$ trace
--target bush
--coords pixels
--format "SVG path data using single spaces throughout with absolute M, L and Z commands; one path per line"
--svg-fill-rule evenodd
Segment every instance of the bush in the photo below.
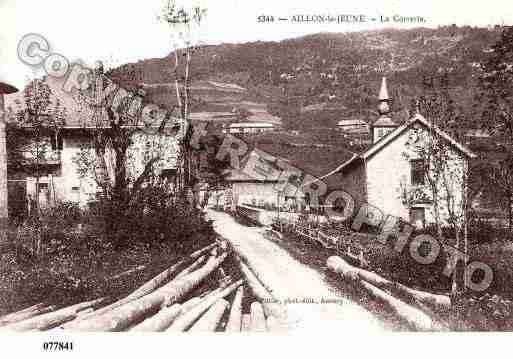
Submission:
M 138 243 L 153 244 L 158 245 L 164 243 L 175 246 L 179 250 L 185 250 L 192 247 L 197 243 L 209 243 L 213 238 L 214 234 L 211 224 L 205 220 L 203 211 L 192 204 L 186 195 L 173 196 L 164 188 L 156 186 L 149 186 L 144 188 L 131 198 L 129 205 L 112 199 L 102 199 L 97 202 L 94 209 L 90 213 L 90 217 L 96 218 L 96 222 L 101 223 L 101 229 L 103 233 L 104 241 L 112 243 L 116 247 L 125 247 L 131 244 Z
M 83 219 L 83 213 L 77 204 L 69 202 L 62 202 L 55 206 L 47 209 L 41 209 L 39 215 L 28 218 L 17 228 L 15 242 L 17 249 L 18 259 L 22 258 L 27 259 L 34 257 L 39 257 L 47 255 L 59 250 L 62 250 L 73 243 L 74 227 Z
M 508 238 L 510 235 L 507 230 L 508 229 L 500 228 L 486 220 L 477 218 L 470 221 L 469 228 L 469 239 L 471 243 L 476 244 L 489 243 L 495 240 L 499 239 Z

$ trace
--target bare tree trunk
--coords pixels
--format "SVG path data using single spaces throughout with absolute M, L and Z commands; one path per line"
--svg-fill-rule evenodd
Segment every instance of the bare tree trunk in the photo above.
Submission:
M 6 136 L 6 123 L 4 107 L 4 95 L 0 93 L 0 110 L 1 114 L 0 121 L 0 241 L 4 242 L 7 238 L 8 212 L 8 193 L 7 170 L 7 159 Z
M 39 143 L 37 143 L 36 146 L 36 192 L 35 194 L 36 202 L 35 206 L 36 210 L 36 214 L 39 215 L 40 204 L 39 199 L 40 201 L 39 192 L 39 185 L 40 181 L 39 170 Z M 35 141 L 39 142 L 39 136 L 37 136 L 37 140 Z
M 508 207 L 508 230 L 510 235 L 512 234 L 513 228 L 513 212 L 512 208 L 513 202 L 513 197 L 511 193 L 508 193 L 508 197 L 507 201 Z
M 457 261 L 453 272 L 452 279 L 451 294 L 452 298 L 456 298 L 459 294 L 461 290 L 461 283 L 463 278 L 463 274 L 461 262 Z M 461 253 L 461 234 L 456 226 L 455 231 L 456 243 L 455 248 Z
M 437 232 L 438 238 L 439 240 L 442 239 L 443 235 L 440 220 L 440 212 L 438 200 L 437 198 L 435 201 L 434 199 L 434 210 L 435 224 Z M 438 194 L 436 190 L 433 195 L 433 197 L 438 196 Z

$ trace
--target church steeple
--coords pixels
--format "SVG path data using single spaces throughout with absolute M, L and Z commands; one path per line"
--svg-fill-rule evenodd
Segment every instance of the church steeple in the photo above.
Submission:
M 379 102 L 378 110 L 380 116 L 374 123 L 372 127 L 372 133 L 373 143 L 377 142 L 381 138 L 394 130 L 397 126 L 395 122 L 389 117 L 390 111 L 390 105 L 391 99 L 388 92 L 387 79 L 383 76 L 378 98 Z
M 390 112 L 390 98 L 388 92 L 387 84 L 387 80 L 386 77 L 383 77 L 381 86 L 379 94 L 379 105 L 378 109 L 381 116 L 386 115 Z

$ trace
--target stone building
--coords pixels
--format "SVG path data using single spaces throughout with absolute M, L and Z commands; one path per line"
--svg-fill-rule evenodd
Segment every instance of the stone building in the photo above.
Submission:
M 337 188 L 346 191 L 354 198 L 357 208 L 363 204 L 368 204 L 378 209 L 385 215 L 400 217 L 418 226 L 422 226 L 435 221 L 435 213 L 439 213 L 438 217 L 442 223 L 447 223 L 451 212 L 460 215 L 463 195 L 467 189 L 465 179 L 468 173 L 469 161 L 476 156 L 468 149 L 421 115 L 417 114 L 399 126 L 391 117 L 390 106 L 386 80 L 384 78 L 379 95 L 379 118 L 371 125 L 372 145 L 342 164 L 326 178 L 332 188 L 335 182 Z M 427 157 L 421 155 L 433 141 L 444 145 L 444 161 L 437 185 L 430 185 L 427 178 L 432 178 L 433 163 L 426 163 Z M 448 209 L 446 199 L 449 192 L 454 206 Z M 437 192 L 437 201 L 433 197 L 433 192 Z
M 94 131 L 108 128 L 109 124 L 105 119 L 101 120 L 91 114 L 90 108 L 81 108 L 71 93 L 63 92 L 63 85 L 60 79 L 48 78 L 44 80 L 52 91 L 52 106 L 58 100 L 66 110 L 63 122 L 56 128 L 43 128 L 37 142 L 29 125 L 24 127 L 21 119 L 21 128 L 26 130 L 26 136 L 30 139 L 21 150 L 25 159 L 23 169 L 9 174 L 8 182 L 9 190 L 9 205 L 14 216 L 27 211 L 27 207 L 35 206 L 38 198 L 40 208 L 52 206 L 60 202 L 69 201 L 84 206 L 96 199 L 101 192 L 100 181 L 112 181 L 114 177 L 113 171 L 115 159 L 114 151 L 107 146 L 105 156 L 106 168 L 94 168 L 92 163 L 86 175 L 81 174 L 79 156 L 85 154 L 94 157 L 93 136 Z M 143 170 L 146 163 L 157 155 L 160 159 L 154 168 L 160 172 L 175 168 L 178 148 L 175 138 L 158 133 L 157 126 L 135 126 L 127 154 L 127 167 L 129 178 L 136 178 Z M 22 91 L 7 97 L 6 102 L 11 115 L 22 111 L 26 108 Z M 171 120 L 169 126 L 174 126 Z M 136 127 L 141 129 L 136 131 Z

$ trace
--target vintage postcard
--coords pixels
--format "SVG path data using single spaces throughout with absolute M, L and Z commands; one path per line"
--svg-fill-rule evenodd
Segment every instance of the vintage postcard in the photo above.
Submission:
M 215 338 L 274 337 L 349 335 L 365 347 L 367 338 L 394 332 L 508 332 L 513 330 L 513 32 L 513 15 L 507 2 L 424 1 L 248 1 L 238 0 L 58 1 L 0 0 L 0 336 L 17 340 L 28 332 L 39 332 L 35 352 L 75 352 L 83 333 L 130 332 L 114 340 L 189 340 L 197 347 L 206 332 L 217 333 Z M 162 332 L 156 338 L 140 332 Z

